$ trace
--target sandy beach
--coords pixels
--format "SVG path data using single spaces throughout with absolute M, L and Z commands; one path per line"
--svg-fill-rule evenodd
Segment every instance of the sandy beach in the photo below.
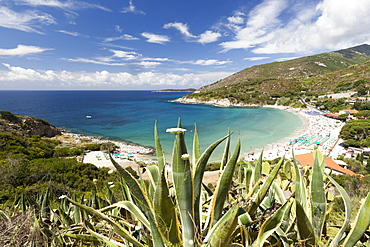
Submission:
M 279 141 L 279 142 L 270 144 L 262 150 L 258 150 L 252 153 L 242 154 L 242 157 L 249 161 L 258 159 L 263 150 L 263 158 L 267 160 L 271 160 L 276 158 L 285 156 L 287 158 L 291 158 L 293 149 L 295 155 L 300 154 L 311 153 L 316 148 L 320 150 L 325 155 L 334 159 L 344 152 L 344 149 L 338 145 L 341 141 L 338 136 L 344 123 L 338 120 L 332 119 L 324 116 L 323 113 L 315 108 L 294 108 L 274 105 L 270 105 L 266 107 L 289 111 L 299 116 L 303 122 L 302 126 L 291 135 Z

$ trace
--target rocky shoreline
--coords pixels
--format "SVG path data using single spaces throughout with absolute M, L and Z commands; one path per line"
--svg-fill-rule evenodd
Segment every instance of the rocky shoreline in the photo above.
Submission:
M 184 97 L 171 101 L 174 102 L 192 104 L 204 104 L 216 106 L 221 107 L 265 107 L 262 105 L 253 104 L 235 103 L 232 102 L 228 99 L 214 99 L 207 101 L 205 101 L 193 98 L 184 98 Z

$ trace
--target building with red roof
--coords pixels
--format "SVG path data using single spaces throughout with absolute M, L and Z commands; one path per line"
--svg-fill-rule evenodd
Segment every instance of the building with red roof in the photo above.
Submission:
M 325 157 L 325 171 L 326 169 L 329 173 L 331 169 L 335 175 L 349 175 L 353 176 L 357 174 L 348 169 L 342 167 L 333 160 L 327 157 Z M 296 160 L 298 161 L 300 165 L 304 166 L 309 165 L 312 167 L 313 167 L 314 163 L 314 158 L 313 153 L 305 153 L 307 154 L 295 155 Z

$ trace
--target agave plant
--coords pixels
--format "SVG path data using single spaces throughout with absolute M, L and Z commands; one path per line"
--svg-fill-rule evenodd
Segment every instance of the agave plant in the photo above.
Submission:
M 63 198 L 58 209 L 62 226 L 60 232 L 64 238 L 71 239 L 88 245 L 121 246 L 275 246 L 354 246 L 368 229 L 370 222 L 370 195 L 366 198 L 353 225 L 349 224 L 351 207 L 347 193 L 332 177 L 324 172 L 324 159 L 320 153 L 315 152 L 315 164 L 313 168 L 300 169 L 295 161 L 289 162 L 282 157 L 278 163 L 274 165 L 262 160 L 262 154 L 256 162 L 239 162 L 240 140 L 238 140 L 234 151 L 230 156 L 230 133 L 212 144 L 201 154 L 197 130 L 195 126 L 192 153 L 190 157 L 185 144 L 185 132 L 179 119 L 177 127 L 166 130 L 174 135 L 174 144 L 171 163 L 167 164 L 160 142 L 156 122 L 154 130 L 155 142 L 158 163 L 145 168 L 150 177 L 149 181 L 134 178 L 129 172 L 116 163 L 111 156 L 111 160 L 122 178 L 121 188 L 123 200 L 117 201 L 108 186 L 105 200 L 93 196 L 87 204 L 70 197 Z M 334 238 L 326 235 L 328 209 L 328 186 L 333 186 L 337 188 L 346 208 L 345 220 Z M 203 183 L 206 165 L 215 149 L 226 140 L 219 178 L 213 191 Z

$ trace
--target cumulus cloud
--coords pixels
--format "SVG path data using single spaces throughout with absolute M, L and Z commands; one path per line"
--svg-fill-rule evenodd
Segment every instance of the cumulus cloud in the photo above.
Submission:
M 341 0 L 331 0 L 313 1 L 305 0 L 302 2 L 298 2 L 286 0 L 265 0 L 248 13 L 243 24 L 240 19 L 228 18 L 229 23 L 224 24 L 234 33 L 232 41 L 224 42 L 220 44 L 225 51 L 233 49 L 250 49 L 255 53 L 263 54 L 274 53 L 293 53 L 297 52 L 306 53 L 319 50 L 326 50 L 339 49 L 370 42 L 370 32 L 368 28 L 370 24 L 370 1 L 364 0 L 355 0 L 351 1 Z
M 146 38 L 147 38 L 147 42 L 152 43 L 164 44 L 165 42 L 169 42 L 170 40 L 171 39 L 167 36 L 163 35 L 159 35 L 146 32 L 143 32 L 141 35 Z
M 0 26 L 5 28 L 14 29 L 27 32 L 33 32 L 43 34 L 35 28 L 41 24 L 45 25 L 56 24 L 55 20 L 51 15 L 37 11 L 27 11 L 20 13 L 13 11 L 6 7 L 2 6 L 0 8 Z
M 221 36 L 221 34 L 217 32 L 213 32 L 208 30 L 208 31 L 205 32 L 199 36 L 198 42 L 201 43 L 211 43 L 217 41 Z
M 120 12 L 125 13 L 143 14 L 143 15 L 146 13 L 140 10 L 137 10 L 135 6 L 133 5 L 132 0 L 129 1 L 129 6 L 124 8 L 124 10 Z
M 54 50 L 49 48 L 44 48 L 35 46 L 19 45 L 15 48 L 11 49 L 0 49 L 0 55 L 5 56 L 21 56 L 33 54 L 41 53 L 45 51 L 52 50 Z
M 32 87 L 32 83 L 40 83 L 44 85 L 52 85 L 53 88 L 80 88 L 103 87 L 110 88 L 114 87 L 119 88 L 132 88 L 144 86 L 149 87 L 167 86 L 176 87 L 197 87 L 205 85 L 207 82 L 200 78 L 206 78 L 212 75 L 203 75 L 187 74 L 179 75 L 171 73 L 163 73 L 143 72 L 135 75 L 126 72 L 116 73 L 112 73 L 105 70 L 99 71 L 92 73 L 81 72 L 57 71 L 47 70 L 49 71 L 37 71 L 33 69 L 24 69 L 26 68 L 12 66 L 8 64 L 3 64 L 9 71 L 0 71 L 0 85 L 11 81 L 13 86 L 17 88 L 17 83 L 22 83 L 26 80 L 29 84 L 28 87 Z

